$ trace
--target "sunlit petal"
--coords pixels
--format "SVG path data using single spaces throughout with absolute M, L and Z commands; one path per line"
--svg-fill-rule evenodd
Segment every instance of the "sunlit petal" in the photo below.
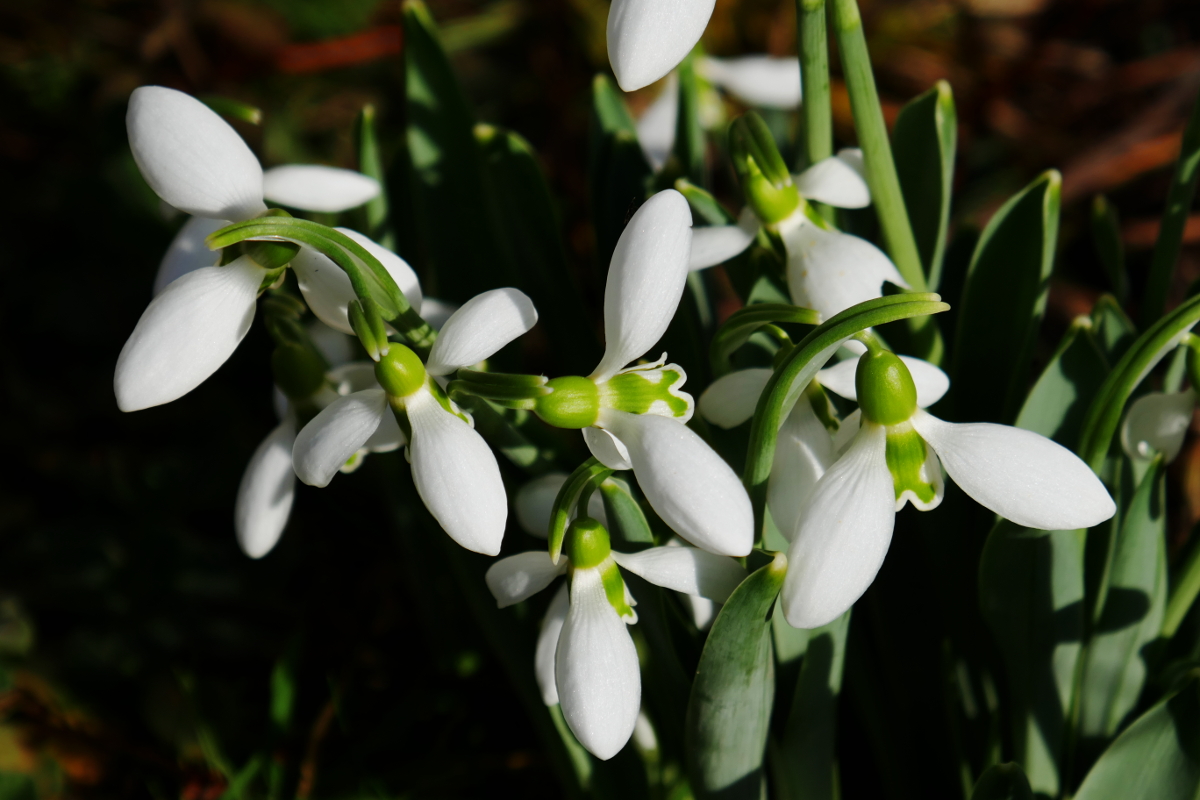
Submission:
M 274 203 L 306 211 L 336 213 L 360 206 L 377 196 L 382 191 L 378 181 L 359 172 L 320 165 L 289 164 L 275 167 L 265 171 L 263 178 L 263 196 Z
M 339 397 L 320 412 L 299 432 L 293 449 L 292 460 L 296 474 L 304 483 L 319 487 L 327 486 L 344 464 L 366 443 L 379 427 L 385 415 L 390 413 L 385 392 L 378 387 Z
M 607 22 L 607 45 L 609 60 L 620 87 L 627 93 L 643 87 L 663 77 L 678 65 L 700 39 L 714 8 L 715 0 L 614 0 L 610 7 Z
M 538 320 L 537 312 L 528 296 L 515 288 L 500 288 L 481 293 L 467 302 L 446 321 L 432 349 L 426 367 L 431 375 L 448 375 L 463 367 L 471 366 L 493 355 L 505 345 L 531 329 Z

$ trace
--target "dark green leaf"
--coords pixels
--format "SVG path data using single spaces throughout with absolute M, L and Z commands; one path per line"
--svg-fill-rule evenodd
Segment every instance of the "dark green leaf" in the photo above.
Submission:
M 1030 360 L 1044 309 L 1058 231 L 1061 176 L 1055 171 L 1047 171 L 1009 201 L 993 216 L 980 238 L 970 265 L 960 305 L 952 374 L 956 416 L 962 420 L 1010 423 L 1015 417 L 1026 390 Z
M 1110 365 L 1116 364 L 1137 337 L 1137 328 L 1112 295 L 1103 295 L 1096 303 L 1092 311 L 1093 329 L 1093 337 L 1101 349 Z
M 939 81 L 936 86 L 907 103 L 897 117 L 892 133 L 892 142 L 899 180 L 930 291 L 936 291 L 939 286 L 947 234 L 957 137 L 957 116 L 951 88 L 947 81 Z
M 676 163 L 664 166 L 664 173 L 678 171 L 692 183 L 701 186 L 706 185 L 705 152 L 706 141 L 701 119 L 701 92 L 700 81 L 689 57 L 676 70 L 679 86 L 679 101 L 675 135 L 671 159 Z M 675 182 L 668 178 L 667 187 Z
M 1077 446 L 1084 415 L 1088 404 L 1098 390 L 1108 372 L 1104 357 L 1093 339 L 1091 330 L 1092 324 L 1087 317 L 1073 324 L 1027 397 L 1016 420 L 1015 426 L 1036 432 L 1070 448 Z
M 652 172 L 637 138 L 636 128 L 621 95 L 607 76 L 597 75 L 593 81 L 592 106 L 588 148 L 588 172 L 592 220 L 595 231 L 597 264 L 605 272 L 617 240 L 627 221 L 644 200 Z
M 1128 281 L 1126 272 L 1124 248 L 1116 209 L 1104 195 L 1097 195 L 1093 200 L 1091 216 L 1091 230 L 1094 245 L 1105 273 L 1108 278 L 1114 294 L 1122 302 L 1128 295 Z
M 984 771 L 972 791 L 970 800 L 1032 800 L 1032 794 L 1029 782 L 1020 766 L 1014 763 L 996 764 Z
M 980 562 L 980 606 L 1003 655 L 1008 682 L 1009 711 L 1015 760 L 1025 768 L 1034 791 L 1056 797 L 1063 788 L 1060 766 L 1064 751 L 1064 739 L 1084 621 L 1084 585 L 1083 576 L 1084 536 L 1082 531 L 1054 531 L 1033 539 L 1012 535 L 1021 529 L 1006 520 L 1000 520 L 989 535 Z
M 693 791 L 698 799 L 765 798 L 764 758 L 774 691 L 774 662 L 771 651 L 771 611 L 786 574 L 786 557 L 779 553 L 772 562 L 753 573 L 735 591 L 720 612 L 707 639 L 695 677 L 687 712 L 688 772 Z
M 365 207 L 366 219 L 366 234 L 382 245 L 393 250 L 395 246 L 393 233 L 386 227 L 389 213 L 386 178 L 379 146 L 375 121 L 376 111 L 373 105 L 367 104 L 361 111 L 356 122 L 355 139 L 358 153 L 359 171 L 379 181 L 381 188 L 380 194 L 368 201 Z
M 1200 792 L 1200 682 L 1194 677 L 1174 696 L 1157 704 L 1130 725 L 1103 754 L 1090 771 L 1074 796 L 1074 800 L 1194 800 Z
M 1079 731 L 1083 737 L 1109 738 L 1115 735 L 1127 714 L 1135 707 L 1147 675 L 1146 645 L 1158 638 L 1166 603 L 1166 554 L 1165 463 L 1158 457 L 1142 479 L 1121 521 L 1118 536 L 1111 546 L 1110 567 L 1103 583 L 1102 611 L 1085 651 L 1081 689 Z
M 654 544 L 654 538 L 650 526 L 640 505 L 632 493 L 628 483 L 620 477 L 610 477 L 599 486 L 610 530 L 626 543 L 639 544 Z

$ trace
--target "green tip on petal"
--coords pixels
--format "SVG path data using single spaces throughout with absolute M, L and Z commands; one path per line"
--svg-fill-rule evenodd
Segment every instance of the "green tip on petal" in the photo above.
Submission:
M 387 353 L 381 356 L 375 367 L 376 378 L 380 385 L 390 396 L 403 398 L 414 394 L 425 385 L 426 370 L 419 357 L 409 347 L 392 343 Z
M 598 418 L 600 404 L 598 387 L 591 379 L 578 376 L 566 376 L 550 380 L 544 385 L 550 392 L 538 398 L 534 408 L 535 413 L 547 423 L 556 427 L 571 429 L 579 429 L 589 427 L 595 424 Z
M 565 541 L 565 550 L 573 568 L 580 569 L 588 569 L 600 566 L 611 556 L 610 537 L 604 526 L 595 519 L 585 517 L 574 520 L 568 528 Z
M 907 367 L 900 358 L 890 351 L 873 348 L 860 358 L 856 373 L 856 394 L 864 419 L 883 425 L 895 425 L 908 421 L 917 410 L 917 396 L 915 384 Z

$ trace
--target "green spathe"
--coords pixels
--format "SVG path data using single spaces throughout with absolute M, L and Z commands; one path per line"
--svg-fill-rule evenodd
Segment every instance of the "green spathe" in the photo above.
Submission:
M 402 398 L 414 394 L 424 386 L 426 381 L 426 370 L 419 357 L 409 348 L 392 342 L 386 354 L 382 355 L 375 367 L 376 378 L 379 383 L 390 396 Z
M 873 349 L 860 358 L 856 374 L 856 393 L 864 419 L 884 425 L 896 425 L 908 421 L 917 409 L 916 388 L 908 369 L 900 359 L 890 351 Z

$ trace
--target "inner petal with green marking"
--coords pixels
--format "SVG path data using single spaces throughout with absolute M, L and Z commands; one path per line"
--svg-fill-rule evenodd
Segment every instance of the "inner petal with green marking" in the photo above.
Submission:
M 688 377 L 679 365 L 658 363 L 633 367 L 612 377 L 598 385 L 601 405 L 605 407 L 636 414 L 651 414 L 679 419 L 685 422 L 690 419 L 694 411 L 694 401 L 691 395 L 680 390 Z
M 920 510 L 931 510 L 941 503 L 944 493 L 940 464 L 936 455 L 909 423 L 887 426 L 886 461 L 894 481 L 897 512 L 909 501 Z

